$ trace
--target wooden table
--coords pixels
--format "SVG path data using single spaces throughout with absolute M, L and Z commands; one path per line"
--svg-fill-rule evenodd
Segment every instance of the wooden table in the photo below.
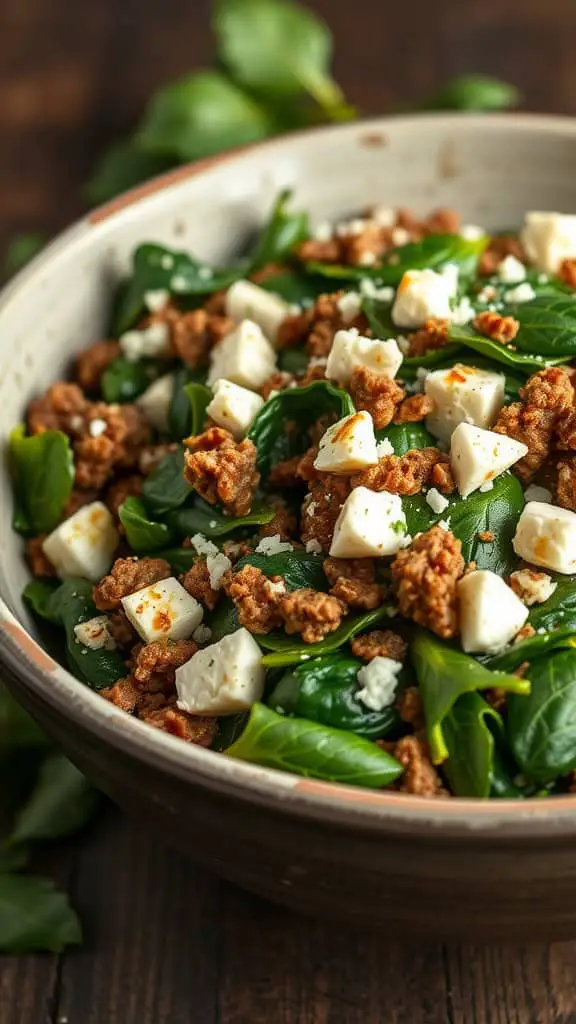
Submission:
M 427 944 L 425 935 L 417 935 L 411 949 L 396 944 L 393 920 L 386 935 L 378 936 L 293 917 L 214 879 L 158 845 L 109 807 L 84 839 L 48 854 L 48 868 L 71 892 L 85 923 L 86 941 L 82 950 L 62 957 L 26 957 L 0 960 L 0 1024 L 335 1024 L 576 1024 L 576 943 L 512 948 L 445 947 Z M 84 4 L 74 0 L 0 0 L 0 247 L 15 232 L 40 229 L 55 232 L 82 209 L 79 188 L 105 143 L 126 133 L 152 89 L 164 80 L 210 60 L 209 0 L 104 0 Z M 450 75 L 475 69 L 512 79 L 525 91 L 527 108 L 576 114 L 576 5 L 570 0 L 419 0 L 394 5 L 380 0 L 317 0 L 313 5 L 330 20 L 337 38 L 337 72 L 351 99 L 367 111 L 377 112 L 419 100 Z

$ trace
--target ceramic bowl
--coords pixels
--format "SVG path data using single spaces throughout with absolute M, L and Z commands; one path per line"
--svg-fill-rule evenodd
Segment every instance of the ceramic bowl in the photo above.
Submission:
M 149 822 L 155 833 L 227 879 L 274 900 L 308 912 L 393 927 L 395 935 L 510 938 L 532 934 L 566 937 L 576 934 L 576 799 L 567 797 L 529 802 L 436 801 L 327 784 L 234 761 L 220 754 L 187 745 L 124 714 L 77 681 L 44 650 L 19 597 L 27 577 L 19 539 L 11 530 L 11 495 L 4 459 L 0 495 L 0 663 L 14 693 L 84 772 L 126 810 Z M 74 353 L 105 334 L 113 281 L 128 268 L 133 246 L 148 239 L 192 251 L 211 261 L 225 261 L 264 216 L 280 188 L 292 186 L 298 204 L 312 211 L 318 221 L 350 214 L 371 202 L 410 206 L 420 213 L 442 205 L 457 207 L 466 221 L 497 229 L 519 223 L 526 208 L 576 211 L 576 121 L 552 117 L 443 115 L 380 120 L 297 134 L 187 167 L 151 182 L 99 209 L 62 235 L 7 287 L 0 301 L 0 428 L 4 441 L 31 398 L 66 373 Z

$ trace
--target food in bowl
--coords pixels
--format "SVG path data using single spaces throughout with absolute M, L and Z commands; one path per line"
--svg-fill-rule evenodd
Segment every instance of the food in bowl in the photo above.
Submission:
M 65 648 L 63 656 L 77 678 L 144 723 L 231 756 L 323 779 L 430 796 L 527 797 L 570 790 L 576 757 L 571 735 L 576 677 L 576 415 L 570 365 L 576 351 L 576 216 L 530 211 L 520 232 L 491 236 L 445 209 L 423 219 L 381 206 L 356 219 L 309 228 L 307 215 L 293 212 L 284 193 L 248 254 L 222 270 L 155 244 L 141 245 L 115 300 L 113 340 L 99 341 L 78 356 L 72 380 L 58 382 L 28 406 L 26 423 L 14 429 L 10 449 L 15 499 L 14 528 L 24 536 L 33 578 L 23 594 L 30 608 Z

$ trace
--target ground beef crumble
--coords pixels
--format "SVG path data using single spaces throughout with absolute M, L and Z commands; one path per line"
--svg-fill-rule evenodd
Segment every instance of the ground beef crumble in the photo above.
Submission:
M 43 534 L 27 540 L 25 546 L 25 556 L 31 571 L 35 577 L 49 578 L 53 578 L 57 575 L 54 567 L 44 553 L 42 545 L 47 535 Z
M 503 235 L 491 238 L 489 244 L 480 257 L 478 268 L 478 273 L 482 276 L 492 276 L 496 273 L 501 262 L 508 256 L 513 256 L 521 262 L 527 264 L 527 256 L 519 239 L 514 236 Z
M 556 493 L 558 503 L 563 507 L 576 512 L 576 461 L 572 459 L 564 461 L 558 463 L 557 467 L 558 473 Z
M 429 749 L 423 734 L 415 734 L 404 737 L 395 743 L 393 755 L 403 765 L 404 773 L 400 780 L 399 791 L 429 798 L 447 797 L 448 794 L 437 771 L 434 767 L 429 755 Z
M 398 405 L 405 398 L 405 391 L 397 382 L 381 374 L 375 373 L 366 367 L 362 366 L 354 370 L 349 385 L 349 389 L 357 410 L 367 410 L 371 415 L 376 429 L 381 429 L 389 425 L 395 416 Z
M 342 506 L 350 492 L 350 482 L 348 478 L 326 474 L 322 479 L 312 482 L 310 488 L 309 496 L 303 506 L 300 527 L 302 541 L 305 546 L 313 541 L 319 544 L 322 551 L 327 552 L 330 547 L 334 532 L 334 528 Z
M 176 669 L 186 663 L 198 650 L 197 644 L 190 640 L 163 640 L 152 642 L 141 647 L 133 663 L 132 675 L 137 684 L 146 684 L 154 677 L 162 676 L 166 678 L 168 686 L 173 686 Z
M 245 439 L 239 443 L 235 442 L 231 434 L 218 427 L 212 427 L 202 434 L 184 441 L 188 449 L 185 455 L 185 478 L 203 498 L 211 504 L 221 503 L 229 514 L 240 517 L 250 513 L 255 490 L 261 477 L 256 469 L 256 448 L 252 441 Z
M 403 400 L 395 412 L 394 420 L 395 424 L 422 422 L 434 409 L 434 402 L 430 397 L 424 394 L 417 394 Z
M 240 624 L 254 634 L 266 634 L 277 628 L 281 627 L 283 620 L 281 609 L 282 601 L 286 590 L 283 579 L 279 576 L 267 577 L 258 567 L 246 565 L 238 571 L 226 573 L 223 579 L 223 588 L 236 606 Z
M 369 468 L 352 477 L 352 487 L 362 486 L 378 492 L 385 491 L 401 495 L 412 495 L 418 493 L 429 483 L 435 466 L 448 463 L 448 457 L 437 448 L 430 447 L 417 450 L 410 450 L 404 456 L 387 455 L 380 459 L 377 465 Z
M 486 310 L 477 315 L 473 322 L 473 326 L 482 334 L 504 345 L 508 345 L 516 336 L 520 326 L 519 321 L 510 316 L 505 316 L 495 311 Z
M 349 559 L 327 558 L 323 564 L 324 572 L 331 586 L 330 593 L 351 607 L 371 610 L 381 606 L 383 597 L 383 589 L 375 580 L 375 567 L 373 559 Z
M 308 588 L 302 588 L 284 596 L 281 601 L 280 608 L 286 631 L 289 635 L 299 633 L 305 643 L 314 643 L 320 641 L 328 634 L 338 628 L 347 610 L 346 605 L 336 597 Z
M 191 368 L 207 365 L 211 350 L 219 341 L 234 330 L 235 324 L 230 318 L 203 308 L 184 313 L 170 304 L 158 313 L 146 319 L 140 327 L 148 326 L 153 323 L 167 323 L 169 330 L 169 339 L 173 355 L 180 359 Z
M 432 351 L 442 347 L 449 343 L 449 321 L 444 319 L 436 318 L 430 318 L 421 329 L 408 335 L 409 348 L 407 353 L 410 358 L 415 357 L 421 357 Z
M 383 657 L 398 661 L 404 661 L 407 651 L 407 643 L 402 637 L 390 630 L 376 630 L 354 638 L 351 642 L 352 653 L 368 663 L 376 657 Z
M 180 581 L 188 593 L 209 610 L 213 610 L 216 606 L 221 593 L 221 590 L 214 590 L 211 585 L 210 577 L 205 558 L 198 558 L 188 572 L 182 576 Z
M 152 727 L 159 729 L 187 742 L 204 747 L 211 746 L 217 731 L 217 718 L 193 716 L 175 707 L 166 707 L 156 710 L 139 710 L 138 717 Z
M 110 574 L 106 576 L 93 588 L 93 599 L 97 609 L 103 612 L 120 608 L 122 598 L 171 576 L 171 569 L 169 563 L 159 558 L 144 558 L 131 557 L 117 559 L 112 567 Z
M 358 329 L 362 335 L 368 333 L 368 321 L 364 315 L 360 314 L 349 321 L 345 319 L 338 305 L 339 300 L 343 297 L 344 291 L 331 294 L 323 294 L 319 296 L 313 307 L 297 314 L 288 316 L 279 327 L 277 342 L 279 348 L 291 347 L 305 345 L 308 356 L 324 357 L 329 354 L 336 332 L 342 329 Z
M 83 390 L 89 392 L 96 392 L 100 388 L 103 374 L 114 360 L 120 356 L 121 350 L 118 341 L 104 340 L 95 343 L 79 355 L 76 362 L 76 379 Z
M 520 401 L 503 408 L 493 429 L 497 433 L 505 434 L 525 444 L 529 448 L 527 455 L 514 464 L 512 470 L 525 483 L 529 483 L 547 460 L 551 451 L 555 433 L 557 433 L 559 447 L 570 437 L 574 415 L 574 390 L 568 373 L 563 368 L 553 367 L 538 372 L 530 377 L 524 388 L 520 389 Z
M 454 637 L 458 631 L 457 601 L 456 586 L 464 571 L 464 560 L 461 553 L 461 542 L 450 532 L 436 526 L 416 537 L 408 548 L 398 553 L 391 566 L 392 575 L 395 582 L 400 611 L 404 616 L 429 629 L 445 640 Z

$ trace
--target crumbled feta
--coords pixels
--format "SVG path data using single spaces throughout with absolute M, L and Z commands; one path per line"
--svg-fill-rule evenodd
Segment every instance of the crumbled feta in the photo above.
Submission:
M 421 270 L 409 270 L 405 272 L 398 287 L 392 310 L 392 318 L 394 323 L 403 328 L 417 328 L 423 326 L 428 319 L 433 318 L 452 319 L 451 301 L 455 294 L 454 278 L 452 274 L 441 273 L 428 269 Z
M 492 490 L 494 486 L 493 480 L 489 480 L 484 483 L 478 488 L 481 493 L 486 493 Z
M 223 576 L 232 568 L 232 563 L 230 559 L 221 552 L 216 555 L 207 557 L 206 564 L 209 576 L 210 585 L 213 591 L 217 591 L 221 589 Z
M 360 292 L 362 297 L 374 299 L 383 303 L 392 303 L 395 292 L 394 288 L 390 286 L 381 286 L 371 278 L 363 278 L 360 282 Z
M 551 597 L 558 585 L 548 574 L 527 569 L 522 569 L 512 573 L 510 577 L 514 584 L 514 590 L 523 602 L 528 606 L 545 602 Z
M 450 519 L 445 519 L 447 520 L 442 520 L 438 521 L 437 525 L 442 529 L 447 532 L 451 531 L 450 530 Z
M 199 644 L 204 644 L 209 642 L 212 636 L 212 629 L 202 623 L 196 628 L 196 629 L 192 635 L 192 639 Z
M 170 292 L 164 289 L 148 290 L 143 294 L 144 303 L 150 313 L 157 313 L 164 309 L 169 302 L 170 298 Z
M 261 699 L 264 691 L 265 675 L 260 648 L 252 636 L 244 627 L 199 651 L 184 665 L 176 669 L 175 680 L 179 708 L 194 715 L 230 715 L 249 710 L 252 705 Z
M 454 430 L 463 421 L 485 428 L 490 427 L 496 420 L 505 400 L 505 375 L 461 364 L 457 364 L 450 368 L 433 371 L 426 374 L 424 391 L 434 403 L 434 410 L 427 416 L 426 423 L 427 428 L 435 437 L 448 442 Z
M 397 495 L 386 492 L 375 492 L 364 487 L 355 487 L 345 501 L 335 525 L 330 551 L 331 557 L 379 557 L 395 554 L 400 550 L 407 532 L 406 521 L 401 498 Z
M 333 236 L 333 225 L 328 221 L 324 221 L 317 225 L 312 234 L 313 239 L 320 242 L 327 242 L 331 240 Z
M 391 238 L 393 246 L 398 247 L 404 246 L 410 242 L 410 234 L 404 227 L 396 227 L 392 229 Z
M 513 542 L 514 552 L 528 562 L 564 574 L 576 573 L 576 512 L 541 502 L 530 501 L 525 507 L 519 520 Z
M 370 215 L 372 220 L 380 227 L 389 228 L 393 227 L 396 224 L 397 216 L 396 212 L 393 208 L 385 206 L 381 204 L 377 204 L 371 211 Z
M 211 280 L 214 276 L 214 271 L 209 265 L 205 265 L 198 268 L 198 278 L 202 281 L 206 282 Z
M 286 586 L 283 580 L 280 580 L 275 582 L 269 579 L 266 582 L 266 588 L 268 593 L 276 596 L 278 595 L 282 595 L 286 593 Z
M 525 280 L 526 276 L 526 268 L 522 262 L 512 255 L 508 255 L 502 260 L 497 269 L 497 274 L 500 280 L 506 284 L 516 284 Z
M 88 430 L 91 437 L 96 438 L 102 435 L 106 430 L 108 426 L 106 420 L 100 418 L 96 418 L 90 421 Z
M 112 564 L 114 553 L 120 541 L 111 513 L 102 502 L 97 501 L 82 507 L 73 515 L 65 520 L 44 539 L 42 547 L 44 553 L 61 578 L 77 576 L 96 581 L 107 573 Z
M 359 292 L 351 291 L 346 293 L 338 299 L 336 304 L 339 311 L 345 324 L 349 324 L 359 316 L 361 309 L 362 297 Z
M 458 490 L 462 497 L 466 497 L 485 483 L 494 479 L 527 454 L 528 450 L 527 446 L 509 437 L 465 423 L 460 423 L 452 435 L 450 454 L 451 467 Z
M 388 455 L 394 455 L 394 449 L 389 439 L 386 438 L 376 444 L 376 451 L 378 460 Z
M 445 496 L 441 494 L 439 490 L 435 488 L 430 488 L 426 495 L 426 501 L 434 513 L 441 514 L 449 505 L 449 501 Z
M 403 356 L 408 356 L 410 352 L 411 346 L 410 339 L 402 335 L 398 335 L 396 339 L 399 348 Z
M 498 293 L 496 289 L 493 285 L 486 285 L 478 294 L 477 298 L 479 302 L 483 304 L 487 304 L 493 302 L 497 297 Z
M 305 549 L 307 553 L 320 554 L 322 551 L 322 547 L 318 540 L 314 539 L 309 539 L 306 544 Z
M 354 697 L 372 710 L 378 712 L 393 704 L 399 681 L 398 677 L 402 669 L 402 663 L 383 656 L 377 656 L 359 670 L 356 678 L 362 688 L 356 691 Z
M 119 342 L 120 348 L 123 354 L 129 362 L 137 362 L 144 358 L 153 358 L 166 356 L 170 354 L 170 332 L 168 324 L 163 322 L 155 322 L 139 330 L 130 330 L 121 335 Z
M 362 411 L 345 417 L 327 429 L 319 443 L 319 450 L 314 463 L 314 469 L 324 472 L 349 474 L 376 464 L 378 459 L 373 422 L 370 413 Z
M 354 218 L 348 221 L 343 221 L 338 224 L 336 228 L 336 233 L 337 237 L 341 238 L 356 237 L 364 233 L 365 230 L 371 226 L 371 222 L 370 219 L 364 218 Z
M 379 340 L 364 337 L 354 330 L 341 330 L 336 333 L 326 366 L 326 377 L 335 380 L 342 386 L 348 384 L 353 373 L 357 368 L 364 366 L 374 373 L 394 379 L 403 359 L 395 339 Z
M 74 626 L 74 631 L 77 643 L 91 650 L 114 650 L 116 647 L 116 643 L 109 630 L 108 619 L 107 615 L 100 615 Z
M 512 304 L 519 303 L 530 302 L 535 298 L 536 294 L 532 286 L 528 282 L 524 282 L 509 290 L 505 294 L 505 301 Z
M 272 343 L 276 342 L 278 329 L 285 318 L 290 315 L 291 309 L 290 305 L 281 297 L 258 286 L 249 281 L 241 280 L 234 283 L 228 290 L 226 294 L 225 306 L 226 314 L 238 323 L 248 320 L 258 325 L 263 333 Z
M 256 323 L 246 319 L 242 321 L 234 331 L 227 335 L 211 350 L 211 364 L 207 380 L 208 386 L 213 387 L 217 380 L 225 379 L 253 391 L 258 390 L 276 368 L 276 354 L 261 329 Z
M 461 237 L 468 241 L 475 241 L 481 238 L 486 234 L 482 227 L 472 224 L 471 224 L 461 226 L 460 235 Z
M 155 429 L 162 433 L 168 432 L 168 416 L 174 390 L 174 378 L 172 374 L 167 374 L 154 381 L 136 400 L 136 404 L 141 410 L 147 422 Z
M 197 533 L 189 539 L 197 554 L 207 556 L 216 556 L 219 552 L 218 547 L 211 541 L 206 538 L 203 534 Z
M 215 423 L 229 431 L 237 441 L 244 437 L 256 416 L 264 404 L 264 398 L 250 390 L 224 378 L 220 378 L 215 382 L 213 390 L 213 397 L 207 407 L 207 413 Z
M 364 266 L 366 267 L 375 265 L 377 258 L 375 253 L 370 251 L 371 250 L 366 250 L 359 255 L 358 262 L 360 266 Z
M 525 623 L 529 611 L 512 590 L 496 573 L 485 570 L 476 570 L 463 577 L 457 586 L 461 640 L 463 649 L 466 653 L 484 653 L 493 654 L 503 649 L 515 636 Z
M 261 538 L 255 550 L 257 553 L 270 556 L 280 554 L 280 553 L 294 550 L 293 546 L 290 542 L 281 540 L 280 533 L 275 535 Z
M 553 503 L 553 494 L 549 489 L 533 484 L 529 484 L 524 493 L 525 502 Z
M 172 255 L 166 253 L 161 257 L 160 264 L 163 269 L 168 270 L 172 269 L 174 265 L 174 259 Z
M 526 214 L 524 226 L 520 237 L 529 259 L 539 270 L 551 274 L 557 274 L 564 259 L 576 258 L 576 215 L 567 215 L 554 212 L 531 211 Z
M 153 584 L 123 598 L 121 602 L 126 616 L 146 644 L 159 640 L 181 640 L 188 639 L 200 624 L 203 616 L 203 609 L 200 603 L 188 593 L 174 576 Z
M 476 312 L 470 300 L 467 296 L 464 296 L 454 307 L 451 318 L 452 322 L 457 325 L 465 325 L 475 318 Z

